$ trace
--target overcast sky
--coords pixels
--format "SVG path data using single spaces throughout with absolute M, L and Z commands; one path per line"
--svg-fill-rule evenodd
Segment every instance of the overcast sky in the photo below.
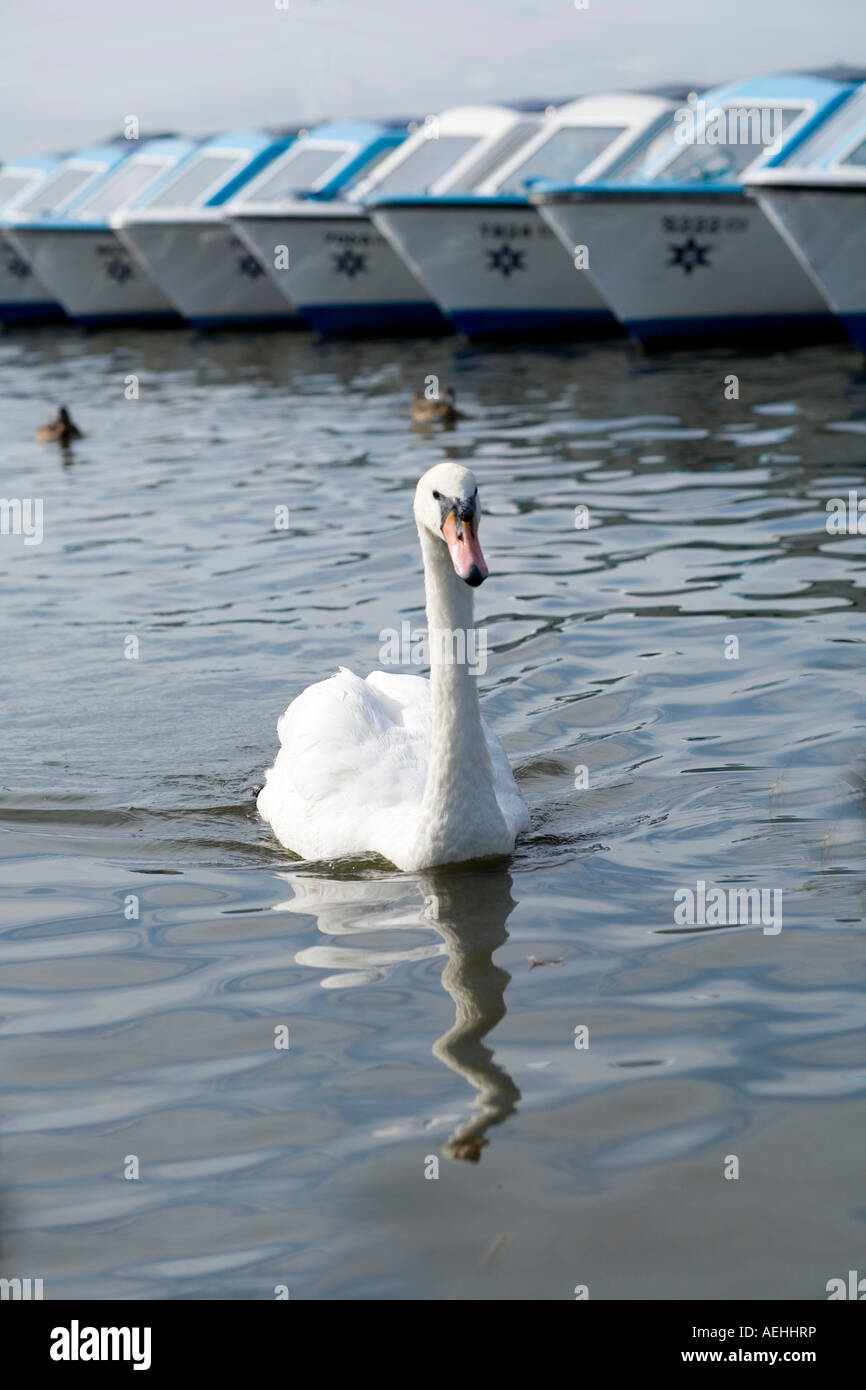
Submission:
M 866 0 L 591 0 L 580 10 L 574 0 L 0 0 L 0 155 L 11 156 L 73 147 L 119 132 L 125 115 L 138 115 L 143 130 L 177 129 L 195 134 L 335 116 L 430 113 L 457 102 L 541 96 L 559 98 L 607 87 L 642 87 L 675 80 L 700 87 L 728 77 L 841 62 L 866 64 Z

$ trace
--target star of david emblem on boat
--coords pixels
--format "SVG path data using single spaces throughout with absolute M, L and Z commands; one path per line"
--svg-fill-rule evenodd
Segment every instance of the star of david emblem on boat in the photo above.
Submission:
M 494 250 L 490 249 L 485 252 L 488 258 L 487 270 L 498 270 L 507 279 L 514 271 L 527 269 L 524 262 L 525 251 L 512 248 L 509 244 L 505 243 Z
M 232 238 L 232 249 L 236 256 L 236 266 L 238 273 L 254 280 L 264 274 L 264 270 L 256 258 L 238 238 Z
M 30 265 L 21 257 L 11 249 L 6 259 L 6 266 L 7 272 L 15 278 L 21 280 L 27 279 L 32 273 Z
M 367 271 L 366 255 L 358 253 L 350 248 L 338 253 L 333 253 L 332 259 L 337 273 L 344 274 L 351 279 L 360 273 Z
M 238 258 L 237 264 L 239 273 L 246 276 L 251 279 L 257 279 L 264 273 L 262 268 L 251 253 L 245 253 Z
M 701 246 L 691 236 L 682 246 L 669 245 L 669 249 L 673 254 L 672 258 L 667 262 L 667 267 L 681 266 L 686 275 L 690 275 L 696 267 L 701 266 L 711 268 L 711 264 L 706 258 L 712 247 L 707 245 Z
M 98 255 L 103 258 L 103 263 L 106 275 L 118 284 L 122 284 L 134 277 L 135 271 L 130 257 L 120 247 L 113 245 L 108 246 L 102 245 L 96 248 Z

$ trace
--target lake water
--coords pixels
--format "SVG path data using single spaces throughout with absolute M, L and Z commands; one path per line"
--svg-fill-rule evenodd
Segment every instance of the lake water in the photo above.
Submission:
M 295 1299 L 572 1299 L 579 1284 L 595 1299 L 824 1298 L 827 1280 L 863 1266 L 864 1042 L 864 538 L 827 534 L 826 501 L 864 485 L 866 382 L 860 358 L 842 345 L 755 356 L 722 351 L 644 359 L 622 344 L 514 351 L 441 341 L 327 343 L 300 334 L 197 338 L 184 332 L 82 336 L 67 329 L 0 337 L 3 496 L 44 500 L 43 543 L 3 534 L 0 1010 L 2 1045 L 0 1276 L 43 1278 L 45 1297 L 271 1299 L 280 1285 Z M 422 574 L 410 506 L 417 476 L 445 456 L 471 465 L 480 481 L 489 576 L 475 604 L 490 645 L 482 708 L 507 748 L 533 819 L 510 864 L 406 876 L 373 864 L 304 865 L 281 848 L 256 815 L 252 791 L 276 752 L 276 720 L 294 695 L 344 663 L 364 675 L 378 664 L 382 629 L 423 626 Z M 783 909 L 782 921 L 677 921 L 676 894 L 755 887 Z M 455 386 L 463 417 L 450 432 L 412 430 L 407 401 L 429 373 Z M 34 429 L 65 402 L 87 435 L 68 453 L 33 441 Z

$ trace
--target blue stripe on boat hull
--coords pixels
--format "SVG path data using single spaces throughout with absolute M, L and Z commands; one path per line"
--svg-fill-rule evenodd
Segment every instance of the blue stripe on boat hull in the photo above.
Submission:
M 395 333 L 438 333 L 451 331 L 451 325 L 432 301 L 394 303 L 301 305 L 301 313 L 315 331 L 326 334 L 366 334 L 371 335 Z
M 67 321 L 68 317 L 60 304 L 52 302 L 42 302 L 38 303 L 0 303 L 0 322 L 48 322 Z
M 148 312 L 87 315 L 75 315 L 74 321 L 81 326 L 94 329 L 131 326 L 156 327 L 176 327 L 184 324 L 182 316 L 170 310 Z
M 305 321 L 300 315 L 287 312 L 285 316 L 281 315 L 221 316 L 189 317 L 184 320 L 194 328 L 204 331 L 231 330 L 235 329 L 250 330 L 272 329 L 276 330 L 301 329 L 306 327 Z
M 451 311 L 450 318 L 459 331 L 468 337 L 492 337 L 509 335 L 587 338 L 621 336 L 624 331 L 613 314 L 605 310 L 569 311 L 541 310 L 468 310 Z
M 852 340 L 862 351 L 866 352 L 866 313 L 857 313 L 855 314 L 840 314 L 839 318 Z
M 815 314 L 698 317 L 625 321 L 625 327 L 629 334 L 646 345 L 676 345 L 681 344 L 756 341 L 789 343 L 795 340 L 802 342 L 838 340 L 842 335 L 841 326 L 835 316 L 828 314 Z

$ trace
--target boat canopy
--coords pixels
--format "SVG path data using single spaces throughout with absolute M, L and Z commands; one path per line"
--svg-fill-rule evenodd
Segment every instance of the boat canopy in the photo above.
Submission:
M 661 131 L 652 132 L 605 177 L 605 182 L 642 187 L 646 185 L 687 186 L 714 184 L 738 188 L 747 175 L 759 167 L 777 164 L 814 132 L 851 93 L 851 85 L 815 76 L 798 74 L 776 75 L 730 83 L 693 96 L 673 111 Z
M 66 210 L 108 173 L 128 157 L 130 150 L 113 143 L 85 148 L 59 162 L 35 187 L 30 193 L 15 201 L 14 207 L 3 211 L 2 217 L 18 224 L 24 222 L 41 224 L 63 216 Z
M 0 215 L 10 212 L 23 200 L 25 195 L 34 191 L 62 161 L 58 158 L 34 158 L 8 161 L 0 167 Z
M 233 200 L 232 211 L 238 211 L 250 205 L 270 205 L 308 195 L 326 199 L 347 191 L 365 179 L 407 139 L 408 128 L 372 122 L 335 122 L 320 125 L 301 133 L 298 139 L 259 174 L 245 183 L 240 195 Z
M 64 220 L 73 224 L 106 225 L 109 214 L 122 208 L 133 208 L 144 203 L 167 182 L 173 172 L 197 147 L 194 141 L 175 136 L 165 136 L 133 144 L 128 157 L 81 193 L 64 209 Z
M 860 176 L 866 178 L 866 83 L 860 84 L 817 130 L 794 149 L 789 156 L 781 161 L 780 167 L 786 169 L 794 168 L 828 172 L 837 171 L 846 178 L 859 171 Z
M 216 136 L 199 145 L 160 186 L 138 204 L 139 209 L 149 212 L 184 211 L 222 205 L 292 143 L 292 136 L 274 137 L 255 131 L 228 133 Z
M 558 184 L 600 177 L 638 140 L 657 130 L 672 110 L 672 103 L 657 97 L 630 93 L 615 93 L 583 97 L 571 102 L 555 111 L 523 146 L 477 187 L 478 194 L 524 194 L 537 179 L 554 179 Z
M 517 153 L 539 129 L 543 118 L 542 111 L 526 112 L 503 106 L 457 106 L 427 119 L 389 159 L 383 161 L 372 178 L 358 185 L 355 196 L 376 201 L 381 197 L 463 192 L 476 188 L 507 160 Z

